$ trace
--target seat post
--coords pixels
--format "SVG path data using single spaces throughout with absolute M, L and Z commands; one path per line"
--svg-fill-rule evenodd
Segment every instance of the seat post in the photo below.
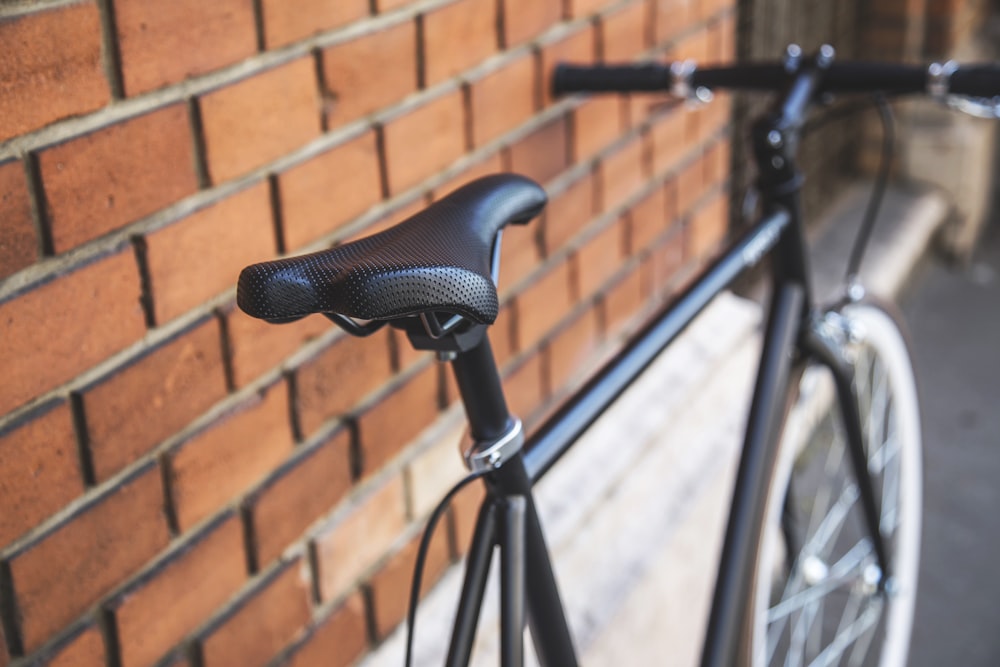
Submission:
M 469 350 L 458 352 L 451 361 L 452 368 L 466 412 L 470 427 L 470 434 L 476 442 L 494 441 L 504 436 L 511 427 L 512 418 L 507 407 L 496 363 L 488 337 L 484 334 L 480 342 Z

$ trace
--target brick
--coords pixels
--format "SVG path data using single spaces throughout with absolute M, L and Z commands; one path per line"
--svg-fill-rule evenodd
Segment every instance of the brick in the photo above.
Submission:
M 301 346 L 330 330 L 333 325 L 324 317 L 317 315 L 278 325 L 250 317 L 235 307 L 225 315 L 234 380 L 237 387 L 242 387 L 256 379 L 262 374 L 278 365 Z
M 396 476 L 370 495 L 360 500 L 350 513 L 317 537 L 315 542 L 319 574 L 319 587 L 322 600 L 333 600 L 348 590 L 363 573 L 382 557 L 405 526 L 405 502 L 403 482 L 401 476 Z
M 85 625 L 82 630 L 53 651 L 48 658 L 40 663 L 46 667 L 96 667 L 105 665 L 106 655 L 104 642 L 99 628 L 94 624 Z
M 506 171 L 516 171 L 504 168 L 501 152 L 495 152 L 465 169 L 457 175 L 434 189 L 432 193 L 432 200 L 437 200 L 451 193 L 463 185 L 482 177 Z
M 423 26 L 424 61 L 426 86 L 431 86 L 466 70 L 495 53 L 498 46 L 496 0 L 460 0 L 425 14 Z
M 605 211 L 613 210 L 639 191 L 646 184 L 647 178 L 645 166 L 645 138 L 641 135 L 631 139 L 630 141 L 602 159 L 601 166 L 602 196 L 602 206 Z
M 42 406 L 0 430 L 0 505 L 4 510 L 0 515 L 0 547 L 9 543 L 83 493 L 83 477 L 80 468 L 69 404 L 63 401 L 55 401 Z
M 274 232 L 269 189 L 267 182 L 261 182 L 147 235 L 145 241 L 156 322 L 162 325 L 206 300 L 234 287 L 240 271 L 248 264 L 270 258 L 275 252 Z
M 700 157 L 686 164 L 679 173 L 676 180 L 678 193 L 677 204 L 680 215 L 685 216 L 690 215 L 691 209 L 701 196 L 707 185 L 704 180 L 704 156 Z
M 278 184 L 285 243 L 288 248 L 297 248 L 331 232 L 382 200 L 378 152 L 374 132 L 369 131 L 358 137 L 335 147 L 279 175 Z
M 179 430 L 226 395 L 226 388 L 218 326 L 213 319 L 203 322 L 156 347 L 81 392 L 86 420 L 89 447 L 95 475 L 98 481 L 103 481 L 151 450 L 155 445 Z
M 728 228 L 728 202 L 727 197 L 721 194 L 716 194 L 712 199 L 695 212 L 689 225 L 687 236 L 687 250 L 688 256 L 700 259 L 704 259 L 715 253 L 726 236 Z
M 687 34 L 676 43 L 671 53 L 672 60 L 692 60 L 698 63 L 706 63 L 710 58 L 711 54 L 709 48 L 708 32 L 705 28 L 701 28 L 693 32 Z
M 363 475 L 370 475 L 379 469 L 397 454 L 425 428 L 434 422 L 438 415 L 438 378 L 436 366 L 431 364 L 395 388 L 358 417 Z
M 184 104 L 175 104 L 45 149 L 37 155 L 43 186 L 46 211 L 56 252 L 63 252 L 137 220 L 171 204 L 197 190 L 192 141 L 187 110 Z
M 453 91 L 437 98 L 406 114 L 389 122 L 384 129 L 384 134 L 389 190 L 390 194 L 395 195 L 413 186 L 450 164 L 465 152 L 464 113 L 461 92 Z
M 616 284 L 610 288 L 604 301 L 605 306 L 606 326 L 609 336 L 616 335 L 640 314 L 645 303 L 642 282 L 642 273 L 636 264 L 631 272 L 627 274 Z
M 652 289 L 657 298 L 663 298 L 672 294 L 678 284 L 686 258 L 684 253 L 685 241 L 685 236 L 683 228 L 678 227 L 655 247 L 652 254 Z
M 501 304 L 499 315 L 489 330 L 490 343 L 498 366 L 502 367 L 516 351 L 515 328 L 515 310 L 509 303 Z M 449 404 L 452 398 L 457 396 L 456 392 L 448 391 Z M 446 376 L 450 381 L 453 375 L 449 372 Z
M 549 333 L 552 329 L 572 307 L 569 266 L 568 262 L 562 262 L 553 267 L 534 284 L 518 296 L 518 338 L 520 350 L 530 349 L 536 342 Z
M 538 267 L 541 262 L 540 246 L 537 239 L 538 235 L 537 222 L 533 221 L 526 226 L 518 225 L 511 225 L 504 231 L 502 245 L 498 288 L 502 294 L 517 286 Z
M 351 486 L 350 445 L 350 432 L 344 429 L 340 429 L 317 444 L 297 451 L 296 455 L 247 500 L 246 505 L 250 510 L 257 560 L 261 567 L 272 561 L 290 544 L 301 536 L 307 527 L 335 506 L 343 497 Z
M 592 15 L 596 13 L 613 2 L 613 0 L 566 0 L 567 8 L 570 17 L 575 18 Z
M 577 162 L 587 161 L 614 141 L 623 132 L 622 119 L 622 100 L 615 97 L 595 97 L 586 101 L 574 111 L 573 139 L 574 157 Z
M 655 44 L 662 44 L 672 40 L 692 26 L 697 19 L 695 3 L 691 0 L 655 0 L 654 11 L 655 18 L 654 37 Z
M 558 101 L 552 94 L 552 77 L 555 66 L 560 63 L 575 64 L 590 64 L 594 62 L 595 46 L 595 32 L 591 24 L 587 24 L 581 28 L 541 48 L 542 93 L 544 107 Z
M 338 243 L 347 243 L 379 233 L 404 221 L 426 208 L 429 202 L 428 196 L 425 194 L 414 199 L 407 198 L 407 203 L 391 206 L 389 211 L 378 219 L 359 230 L 354 231 L 345 237 L 338 240 Z
M 624 225 L 622 219 L 618 219 L 590 239 L 575 253 L 576 271 L 579 283 L 579 292 L 581 299 L 588 299 L 605 288 L 605 284 L 620 267 L 624 257 Z
M 675 195 L 673 182 L 668 182 L 663 186 L 655 189 L 636 204 L 628 211 L 629 225 L 629 252 L 634 255 L 645 252 L 675 222 L 676 212 L 674 211 Z
M 656 119 L 651 126 L 650 133 L 652 149 L 652 160 L 653 172 L 658 175 L 677 168 L 688 147 L 685 136 L 686 119 L 688 112 L 680 108 L 676 108 Z
M 521 360 L 516 367 L 504 377 L 503 382 L 504 391 L 511 414 L 520 417 L 525 423 L 529 423 L 533 415 L 537 413 L 544 403 L 548 393 L 544 384 L 542 374 L 542 355 L 534 352 L 529 358 Z
M 222 0 L 206 3 L 195 0 L 176 0 L 168 4 L 152 3 L 141 0 L 117 0 L 114 5 L 115 24 L 121 61 L 122 76 L 125 94 L 131 96 L 152 90 L 235 63 L 256 53 L 256 33 L 253 3 L 249 0 Z
M 220 183 L 246 173 L 306 144 L 321 133 L 318 94 L 314 63 L 311 57 L 304 57 L 209 93 L 199 99 L 208 170 L 213 183 Z
M 649 12 L 649 4 L 641 0 L 629 3 L 601 17 L 602 55 L 605 62 L 610 63 L 631 61 L 648 46 L 646 23 Z
M 268 49 L 286 45 L 317 33 L 345 25 L 368 15 L 368 0 L 303 0 L 293 3 L 282 0 L 262 0 L 261 4 L 264 32 L 264 39 Z
M 353 593 L 340 605 L 331 611 L 328 616 L 318 623 L 287 661 L 280 664 L 284 667 L 347 667 L 354 664 L 368 647 L 365 602 L 359 593 Z
M 435 444 L 423 449 L 407 466 L 410 514 L 416 517 L 424 517 L 430 514 L 440 501 L 467 472 L 460 450 L 460 443 L 468 428 L 466 419 L 447 419 L 447 428 L 436 430 Z
M 293 560 L 265 578 L 232 615 L 202 641 L 203 664 L 207 667 L 226 665 L 263 665 L 281 649 L 310 620 L 309 587 L 308 577 L 303 576 L 303 570 L 308 566 L 299 560 Z
M 0 368 L 5 368 L 5 379 L 0 385 L 0 414 L 6 413 L 75 376 L 139 339 L 145 332 L 145 322 L 140 305 L 140 282 L 132 251 L 124 250 L 90 263 L 25 293 L 0 303 L 0 338 L 5 342 L 0 347 Z
M 110 91 L 102 70 L 101 55 L 101 28 L 98 8 L 94 2 L 82 2 L 31 13 L 0 19 L 0 41 L 4 46 L 4 56 L 0 61 L 0 142 L 10 138 L 44 126 L 59 119 L 96 110 L 110 101 Z
M 573 183 L 563 192 L 552 197 L 547 207 L 545 218 L 544 235 L 546 252 L 550 255 L 560 252 L 576 234 L 585 229 L 590 223 L 595 212 L 594 199 L 594 178 L 588 174 Z
M 600 339 L 596 311 L 590 307 L 579 315 L 556 335 L 549 349 L 549 373 L 552 390 L 557 396 L 562 390 L 575 389 L 577 385 L 570 385 L 570 381 L 576 379 L 578 384 L 581 379 L 581 372 L 593 363 L 593 356 Z
M 411 20 L 349 40 L 327 48 L 321 52 L 327 126 L 333 128 L 350 122 L 398 102 L 417 89 L 417 62 L 416 23 Z
M 531 118 L 535 110 L 535 73 L 534 59 L 531 54 L 526 54 L 496 70 L 471 84 L 470 103 L 473 145 L 478 147 L 486 144 Z M 497 104 L 497 100 L 504 100 L 503 104 Z
M 475 525 L 482 503 L 486 496 L 484 485 L 477 483 L 473 483 L 463 489 L 453 499 L 450 513 L 454 530 L 455 542 L 454 546 L 457 555 L 466 554 L 471 544 Z
M 162 656 L 187 634 L 198 626 L 242 585 L 246 578 L 241 524 L 236 516 L 228 515 L 215 521 L 161 562 L 152 573 L 138 581 L 109 605 L 114 615 L 123 667 L 134 667 L 151 664 Z
M 26 651 L 33 651 L 54 632 L 81 613 L 165 546 L 169 538 L 162 512 L 163 496 L 159 473 L 155 465 L 151 464 L 136 472 L 126 481 L 106 490 L 91 499 L 63 524 L 39 538 L 10 558 L 10 565 L 21 624 L 22 637 Z
M 406 6 L 408 4 L 412 4 L 414 0 L 375 0 L 375 5 L 376 3 L 378 13 L 385 13 L 398 8 Z
M 417 551 L 422 533 L 420 533 L 390 559 L 388 563 L 372 577 L 371 585 L 376 638 L 380 640 L 387 638 L 394 628 L 406 618 Z M 437 529 L 431 539 L 423 572 L 421 591 L 421 597 L 439 580 L 449 564 L 450 556 L 446 523 L 438 523 Z
M 534 38 L 555 24 L 559 22 L 562 17 L 562 0 L 505 0 L 502 4 L 505 42 L 507 48 L 511 48 Z
M 556 177 L 566 169 L 569 163 L 568 144 L 569 135 L 566 117 L 559 117 L 542 126 L 514 144 L 510 148 L 510 171 L 526 176 L 540 183 L 545 183 Z
M 389 380 L 392 374 L 387 335 L 384 330 L 366 338 L 361 339 L 343 335 L 316 357 L 303 365 L 295 373 L 298 415 L 303 434 L 307 436 L 315 431 L 323 422 L 332 417 L 346 414 L 366 395 Z
M 0 280 L 34 263 L 38 258 L 39 247 L 32 218 L 30 199 L 23 167 L 20 161 L 11 160 L 0 164 L 0 219 L 4 222 L 0 229 Z
M 293 444 L 288 415 L 287 385 L 280 383 L 243 404 L 169 453 L 167 467 L 177 520 L 181 530 L 185 531 L 216 511 L 224 504 L 251 486 L 290 454 Z

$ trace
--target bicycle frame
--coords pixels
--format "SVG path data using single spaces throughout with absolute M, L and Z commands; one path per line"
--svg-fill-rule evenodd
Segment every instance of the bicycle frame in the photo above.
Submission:
M 738 663 L 744 619 L 742 613 L 753 578 L 769 471 L 774 466 L 794 352 L 831 368 L 845 421 L 854 473 L 862 489 L 861 504 L 881 566 L 887 563 L 884 541 L 877 529 L 878 505 L 870 489 L 858 416 L 848 375 L 842 361 L 813 334 L 810 316 L 814 310 L 800 202 L 801 175 L 795 163 L 794 150 L 805 113 L 824 71 L 824 64 L 818 57 L 812 67 L 803 67 L 773 112 L 753 128 L 765 215 L 705 270 L 701 277 L 647 323 L 635 337 L 540 428 L 525 446 L 487 475 L 489 493 L 481 508 L 468 558 L 462 594 L 446 665 L 457 667 L 468 663 L 494 545 L 501 548 L 501 665 L 521 665 L 523 624 L 526 617 L 541 664 L 564 667 L 578 664 L 530 489 L 655 358 L 732 280 L 770 256 L 773 288 L 756 381 L 734 488 L 702 658 L 702 666 L 727 667 Z M 501 436 L 510 422 L 487 339 L 475 348 L 459 354 L 452 364 L 467 411 L 474 440 L 489 444 Z

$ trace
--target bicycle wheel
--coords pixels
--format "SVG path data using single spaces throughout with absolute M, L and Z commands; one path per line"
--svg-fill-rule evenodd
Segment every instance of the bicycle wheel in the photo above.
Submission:
M 860 301 L 828 314 L 824 322 L 839 332 L 845 356 L 852 366 L 854 388 L 862 423 L 868 467 L 880 509 L 880 528 L 889 547 L 890 573 L 884 580 L 863 520 L 856 480 L 851 470 L 843 424 L 829 371 L 819 366 L 807 366 L 794 390 L 769 490 L 748 622 L 751 665 L 876 665 L 898 667 L 906 663 L 915 599 L 919 553 L 922 493 L 921 441 L 917 392 L 909 352 L 897 321 L 884 307 Z

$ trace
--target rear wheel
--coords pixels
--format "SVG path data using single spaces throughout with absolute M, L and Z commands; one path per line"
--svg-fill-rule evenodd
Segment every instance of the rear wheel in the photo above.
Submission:
M 830 372 L 819 366 L 808 366 L 800 380 L 786 423 L 769 490 L 748 625 L 750 653 L 754 667 L 773 665 L 877 665 L 895 667 L 906 664 L 916 591 L 920 536 L 922 492 L 921 445 L 918 400 L 909 352 L 897 321 L 881 306 L 863 302 L 850 304 L 827 316 L 824 323 L 837 337 L 852 368 L 855 397 L 859 407 L 869 472 L 880 509 L 880 529 L 889 547 L 890 570 L 887 577 L 881 571 L 863 520 L 856 479 L 852 473 L 844 429 Z

